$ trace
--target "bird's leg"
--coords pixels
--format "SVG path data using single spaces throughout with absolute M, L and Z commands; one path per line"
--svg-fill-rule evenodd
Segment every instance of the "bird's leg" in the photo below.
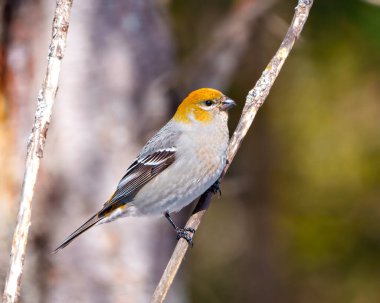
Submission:
M 213 193 L 215 194 L 219 193 L 219 197 L 221 197 L 222 193 L 220 187 L 220 181 L 219 179 L 208 189 Z
M 183 228 L 179 228 L 174 222 L 172 218 L 170 216 L 168 212 L 165 212 L 165 216 L 166 218 L 173 227 L 175 230 L 177 234 L 177 239 L 183 238 L 192 246 L 193 246 L 192 235 L 190 235 L 195 233 L 195 229 L 187 227 Z

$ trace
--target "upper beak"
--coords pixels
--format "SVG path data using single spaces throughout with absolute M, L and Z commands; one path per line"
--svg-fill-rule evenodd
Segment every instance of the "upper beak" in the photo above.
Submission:
M 227 111 L 236 105 L 236 104 L 233 100 L 228 98 L 227 96 L 222 102 L 221 110 L 226 111 Z

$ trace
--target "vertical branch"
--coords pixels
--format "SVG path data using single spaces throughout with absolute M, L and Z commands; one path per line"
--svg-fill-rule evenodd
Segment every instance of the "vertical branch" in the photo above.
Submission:
M 269 63 L 252 90 L 248 93 L 241 117 L 236 129 L 230 141 L 228 152 L 228 161 L 221 176 L 221 180 L 227 171 L 255 117 L 257 112 L 264 102 L 295 42 L 299 36 L 307 19 L 314 0 L 299 0 L 295 12 L 292 22 L 279 49 Z M 185 239 L 180 239 L 177 244 L 174 251 L 160 280 L 152 297 L 151 303 L 163 302 L 189 247 Z M 206 191 L 201 197 L 192 215 L 187 222 L 186 227 L 197 229 L 208 207 L 213 195 L 212 191 Z
M 66 46 L 66 40 L 69 23 L 70 12 L 73 0 L 57 0 L 56 8 L 53 21 L 52 33 L 52 37 L 49 49 L 48 62 L 45 77 L 43 81 L 42 86 L 37 98 L 37 105 L 34 124 L 29 140 L 27 148 L 27 155 L 24 178 L 21 192 L 20 203 L 17 222 L 13 238 L 9 270 L 7 275 L 3 297 L 3 303 L 10 303 L 17 302 L 20 290 L 21 279 L 25 255 L 28 233 L 31 222 L 31 202 L 33 197 L 36 180 L 39 167 L 43 153 L 47 133 L 51 118 L 52 110 L 58 87 L 58 83 L 62 60 Z

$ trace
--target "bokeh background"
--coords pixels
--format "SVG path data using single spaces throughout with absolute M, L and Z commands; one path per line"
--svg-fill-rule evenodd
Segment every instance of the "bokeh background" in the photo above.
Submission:
M 139 0 L 83 0 L 74 2 L 58 96 L 37 185 L 20 302 L 148 302 L 175 244 L 175 235 L 163 218 L 148 218 L 122 220 L 93 229 L 57 255 L 48 254 L 65 236 L 96 211 L 112 192 L 118 181 L 145 141 L 168 120 L 183 97 L 194 88 L 211 86 L 222 90 L 239 104 L 231 113 L 230 126 L 232 131 L 238 120 L 246 95 L 279 45 L 291 20 L 296 1 L 280 0 Z M 166 302 L 334 302 L 371 303 L 380 302 L 380 5 L 377 0 L 316 0 L 302 35 L 241 147 L 222 186 L 223 197 L 214 200 L 196 235 L 194 248 L 190 250 Z M 32 126 L 37 93 L 43 79 L 55 2 L 47 0 L 2 0 L 0 6 L 0 284 L 3 290 L 23 173 L 27 138 Z M 191 206 L 175 219 L 184 222 L 191 211 Z

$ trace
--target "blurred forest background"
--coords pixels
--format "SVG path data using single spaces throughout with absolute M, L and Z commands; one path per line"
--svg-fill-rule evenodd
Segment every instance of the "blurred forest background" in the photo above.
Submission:
M 246 95 L 279 45 L 292 18 L 296 1 L 274 0 L 138 0 L 81 0 L 74 2 L 58 96 L 37 185 L 20 302 L 148 302 L 175 244 L 175 235 L 166 220 L 147 218 L 122 220 L 93 229 L 57 255 L 48 254 L 66 236 L 97 210 L 113 191 L 119 179 L 147 139 L 168 120 L 182 98 L 192 89 L 211 86 L 222 90 L 239 104 L 231 113 L 231 132 L 237 123 Z M 316 0 L 302 35 L 253 125 L 222 185 L 222 199 L 215 199 L 195 238 L 195 246 L 189 253 L 166 302 L 310 302 L 380 303 L 380 2 L 373 0 Z M 0 289 L 6 274 L 24 167 L 27 139 L 33 122 L 37 93 L 43 79 L 55 2 L 50 0 L 1 0 L 0 8 Z M 175 218 L 185 223 L 190 208 Z

